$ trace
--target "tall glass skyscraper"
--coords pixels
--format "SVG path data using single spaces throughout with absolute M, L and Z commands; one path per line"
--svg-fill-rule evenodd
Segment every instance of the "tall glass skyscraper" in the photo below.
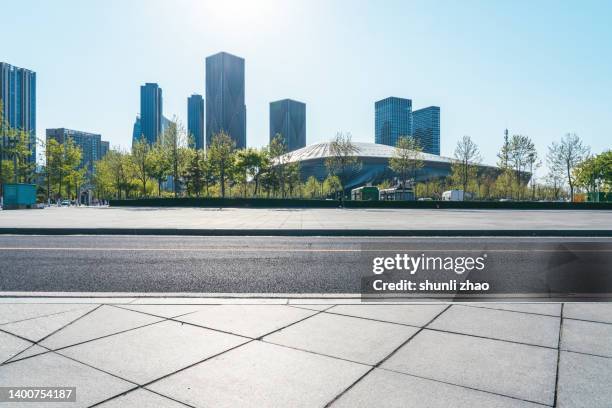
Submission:
M 0 101 L 2 102 L 3 116 L 8 123 L 10 127 L 28 132 L 30 137 L 30 146 L 31 154 L 29 159 L 31 163 L 36 163 L 36 73 L 27 69 L 14 66 L 0 61 Z M 6 143 L 5 138 L 0 135 L 0 143 Z
M 397 142 L 400 137 L 408 136 L 412 135 L 412 100 L 394 97 L 388 97 L 388 98 L 375 102 L 375 143 L 379 144 L 383 144 L 391 146 L 396 146 Z
M 58 143 L 63 144 L 70 138 L 75 145 L 81 149 L 82 155 L 79 169 L 86 168 L 89 176 L 94 174 L 95 166 L 95 162 L 101 159 L 108 151 L 109 147 L 109 143 L 101 140 L 101 135 L 75 130 L 63 128 L 55 128 L 53 129 L 46 129 L 46 140 L 55 139 Z
M 193 138 L 195 144 L 195 148 L 199 150 L 205 148 L 204 139 L 204 101 L 201 95 L 193 94 L 188 99 L 188 133 L 190 138 Z
M 287 151 L 292 151 L 306 146 L 306 106 L 304 103 L 289 99 L 285 99 L 270 103 L 270 142 L 278 133 L 282 136 Z
M 436 106 L 432 106 L 425 108 L 413 111 L 413 135 L 420 143 L 424 152 L 433 154 L 440 155 L 440 108 Z
M 140 88 L 140 130 L 150 144 L 154 144 L 158 139 L 162 132 L 162 114 L 163 110 L 162 89 L 155 83 L 147 83 Z
M 209 147 L 214 135 L 224 131 L 235 141 L 237 148 L 246 148 L 246 117 L 245 94 L 245 59 L 223 52 L 206 57 L 206 90 L 205 94 L 206 104 L 206 143 Z

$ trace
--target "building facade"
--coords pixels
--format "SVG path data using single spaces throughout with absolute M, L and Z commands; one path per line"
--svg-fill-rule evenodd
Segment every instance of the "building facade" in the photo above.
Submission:
M 205 148 L 204 129 L 204 101 L 202 95 L 194 94 L 188 97 L 188 134 L 193 140 L 196 149 L 200 150 Z
M 94 164 L 103 157 L 109 151 L 109 142 L 101 140 L 101 135 L 75 130 L 63 128 L 56 128 L 52 129 L 46 129 L 46 138 L 47 142 L 52 139 L 56 140 L 58 143 L 63 144 L 70 138 L 75 145 L 81 149 L 82 153 L 79 169 L 85 168 L 89 176 L 93 175 L 95 170 Z
M 143 133 L 142 130 L 140 117 L 137 115 L 133 126 L 132 137 L 132 146 L 134 146 L 134 143 L 140 139 Z
M 214 135 L 224 131 L 234 140 L 237 148 L 246 148 L 246 117 L 245 94 L 245 59 L 223 52 L 206 57 L 206 90 L 205 94 L 206 104 L 206 145 L 209 146 Z
M 421 145 L 424 152 L 433 154 L 440 155 L 440 108 L 436 106 L 431 106 L 429 107 L 413 111 L 413 136 Z
M 299 149 L 306 146 L 306 107 L 305 103 L 289 99 L 282 100 L 270 103 L 270 142 L 278 134 L 280 134 L 284 142 L 285 147 L 288 152 Z
M 31 152 L 29 159 L 30 163 L 36 163 L 36 73 L 28 69 L 16 67 L 4 62 L 0 62 L 0 100 L 2 103 L 3 117 L 10 127 L 16 129 L 28 132 Z M 0 143 L 7 143 L 4 137 L 0 136 Z
M 408 136 L 412 135 L 412 101 L 408 99 L 393 97 L 388 98 L 375 102 L 375 143 L 391 146 L 396 146 L 400 137 Z
M 146 139 L 150 144 L 154 144 L 159 138 L 162 132 L 162 116 L 163 108 L 162 89 L 155 83 L 147 83 L 140 88 L 140 130 Z

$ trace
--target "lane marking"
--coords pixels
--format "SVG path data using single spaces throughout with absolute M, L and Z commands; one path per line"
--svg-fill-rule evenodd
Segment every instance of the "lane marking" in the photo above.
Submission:
M 229 252 L 233 251 L 248 252 L 344 252 L 350 253 L 359 252 L 584 252 L 603 253 L 612 252 L 612 249 L 581 249 L 575 248 L 553 249 L 493 249 L 485 248 L 475 249 L 471 248 L 459 249 L 406 249 L 402 248 L 390 249 L 321 249 L 277 248 L 218 248 L 214 247 L 210 248 L 121 248 L 109 247 L 105 248 L 77 247 L 0 247 L 0 251 L 9 251 L 13 250 L 24 251 L 100 251 L 119 251 L 126 252 L 151 251 L 204 252 L 208 251 L 215 252 Z

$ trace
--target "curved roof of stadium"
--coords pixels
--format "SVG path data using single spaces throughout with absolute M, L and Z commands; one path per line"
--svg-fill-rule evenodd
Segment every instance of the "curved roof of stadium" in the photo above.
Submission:
M 330 147 L 332 142 L 324 142 L 307 146 L 285 154 L 281 157 L 289 162 L 304 161 L 309 160 L 326 158 L 332 156 Z M 352 142 L 358 150 L 354 156 L 361 157 L 384 158 L 391 158 L 395 150 L 394 147 L 382 144 L 358 142 Z M 430 161 L 444 162 L 451 163 L 453 159 L 427 153 L 421 153 L 423 160 Z

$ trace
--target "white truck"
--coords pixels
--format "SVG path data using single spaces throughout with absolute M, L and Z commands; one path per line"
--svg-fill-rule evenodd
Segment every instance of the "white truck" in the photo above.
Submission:
M 442 200 L 445 201 L 463 201 L 464 199 L 464 191 L 462 190 L 449 190 L 442 193 Z

